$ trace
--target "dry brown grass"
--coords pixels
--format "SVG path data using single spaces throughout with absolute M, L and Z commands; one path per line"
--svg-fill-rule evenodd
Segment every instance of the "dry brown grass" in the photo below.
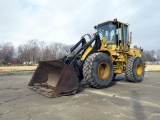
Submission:
M 4 67 L 0 67 L 0 72 L 6 72 L 19 71 L 33 71 L 38 67 L 36 66 L 2 66 Z M 160 65 L 147 65 L 146 68 L 147 71 L 160 71 Z
M 5 72 L 18 71 L 33 71 L 38 67 L 36 66 L 4 66 L 0 67 L 0 72 Z
M 151 71 L 160 71 L 160 65 L 147 65 L 146 68 L 146 70 Z

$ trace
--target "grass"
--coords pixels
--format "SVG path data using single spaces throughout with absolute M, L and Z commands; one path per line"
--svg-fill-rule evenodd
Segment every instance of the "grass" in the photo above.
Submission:
M 151 71 L 160 71 L 160 65 L 147 65 L 146 68 L 146 70 Z
M 6 72 L 19 71 L 33 71 L 38 67 L 36 66 L 4 66 L 0 67 L 0 72 Z
M 14 71 L 12 72 L 17 71 L 36 71 L 34 70 L 38 67 L 36 66 L 1 66 L 0 68 L 0 72 L 11 72 Z M 147 71 L 160 71 L 160 65 L 147 65 L 146 68 Z

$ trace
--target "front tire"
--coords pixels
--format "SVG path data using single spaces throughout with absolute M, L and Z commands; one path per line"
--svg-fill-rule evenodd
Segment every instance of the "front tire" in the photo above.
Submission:
M 111 82 L 113 78 L 113 65 L 112 61 L 108 55 L 104 53 L 102 53 L 98 52 L 100 53 L 95 53 L 90 55 L 85 61 L 83 67 L 83 74 L 84 78 L 88 84 L 92 87 L 97 88 L 101 88 L 108 87 Z
M 125 74 L 126 78 L 128 81 L 137 82 L 141 82 L 143 80 L 145 71 L 144 69 L 144 65 L 142 59 L 139 57 L 134 57 L 136 56 L 129 58 L 127 61 L 126 71 Z

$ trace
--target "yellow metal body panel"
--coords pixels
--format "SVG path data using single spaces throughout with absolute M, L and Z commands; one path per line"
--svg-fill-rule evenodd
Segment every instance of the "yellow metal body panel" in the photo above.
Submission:
M 106 37 L 103 37 L 101 41 L 101 48 L 100 49 L 104 50 L 106 45 L 107 41 Z
M 101 48 L 96 52 L 102 52 L 108 54 L 112 60 L 114 64 L 114 73 L 116 74 L 120 74 L 124 72 L 125 70 L 126 65 L 127 61 L 127 59 L 133 56 L 136 56 L 141 57 L 141 51 L 137 49 L 130 49 L 130 50 L 126 52 L 118 50 L 116 45 L 112 44 L 113 45 L 107 45 L 106 47 L 106 42 L 107 42 L 106 38 L 102 38 L 104 39 L 101 42 Z M 81 58 L 81 60 L 85 60 L 85 59 L 90 51 L 92 50 L 92 46 L 89 46 L 84 53 Z
M 81 60 L 85 60 L 85 59 L 90 51 L 92 50 L 92 45 L 90 45 L 84 52 L 81 58 Z
M 133 56 L 141 57 L 142 51 L 138 49 L 136 49 L 130 48 L 130 43 L 129 41 L 124 44 L 126 45 L 122 45 L 122 40 L 119 40 L 118 38 L 118 45 L 114 44 L 107 44 L 107 38 L 105 37 L 103 37 L 101 41 L 101 46 L 99 50 L 96 51 L 98 52 L 102 52 L 107 54 L 112 60 L 114 67 L 114 74 L 120 74 L 124 72 L 125 72 L 125 70 L 127 62 L 128 59 Z M 82 56 L 81 59 L 81 60 L 85 60 L 85 59 L 89 53 L 92 49 L 92 46 L 89 46 L 85 51 Z M 141 70 L 139 66 L 137 68 L 138 74 L 141 74 Z M 111 20 L 104 22 L 97 25 L 103 24 L 109 22 L 113 22 L 113 20 Z M 127 23 L 122 23 L 124 22 L 116 21 L 121 24 L 129 26 L 128 25 Z M 143 64 L 146 66 L 146 63 Z M 101 70 L 102 72 L 104 71 L 102 70 Z
M 136 56 L 141 57 L 142 52 L 138 49 L 135 49 L 131 48 L 129 52 L 130 55 L 132 56 Z

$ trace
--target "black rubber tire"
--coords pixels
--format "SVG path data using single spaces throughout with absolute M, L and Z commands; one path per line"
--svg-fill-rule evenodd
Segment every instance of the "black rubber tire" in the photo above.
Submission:
M 96 53 L 89 55 L 91 56 L 88 56 L 84 63 L 83 68 L 83 74 L 84 78 L 89 85 L 90 87 L 99 88 L 103 88 L 108 87 L 111 82 L 113 78 L 113 65 L 112 61 L 108 55 L 104 53 L 102 53 L 98 52 L 100 53 Z M 104 63 L 108 65 L 110 69 L 109 73 L 107 78 L 102 80 L 99 76 L 98 73 L 98 66 L 102 63 Z
M 134 56 L 130 58 L 127 60 L 127 63 L 125 75 L 127 80 L 130 81 L 135 82 L 139 82 L 143 81 L 145 70 L 143 62 L 141 58 L 140 57 L 136 57 Z M 137 65 L 141 65 L 142 69 L 142 71 L 141 75 L 138 75 L 136 71 L 137 67 L 136 69 Z
M 117 74 L 114 74 L 113 76 L 113 80 L 115 78 Z

